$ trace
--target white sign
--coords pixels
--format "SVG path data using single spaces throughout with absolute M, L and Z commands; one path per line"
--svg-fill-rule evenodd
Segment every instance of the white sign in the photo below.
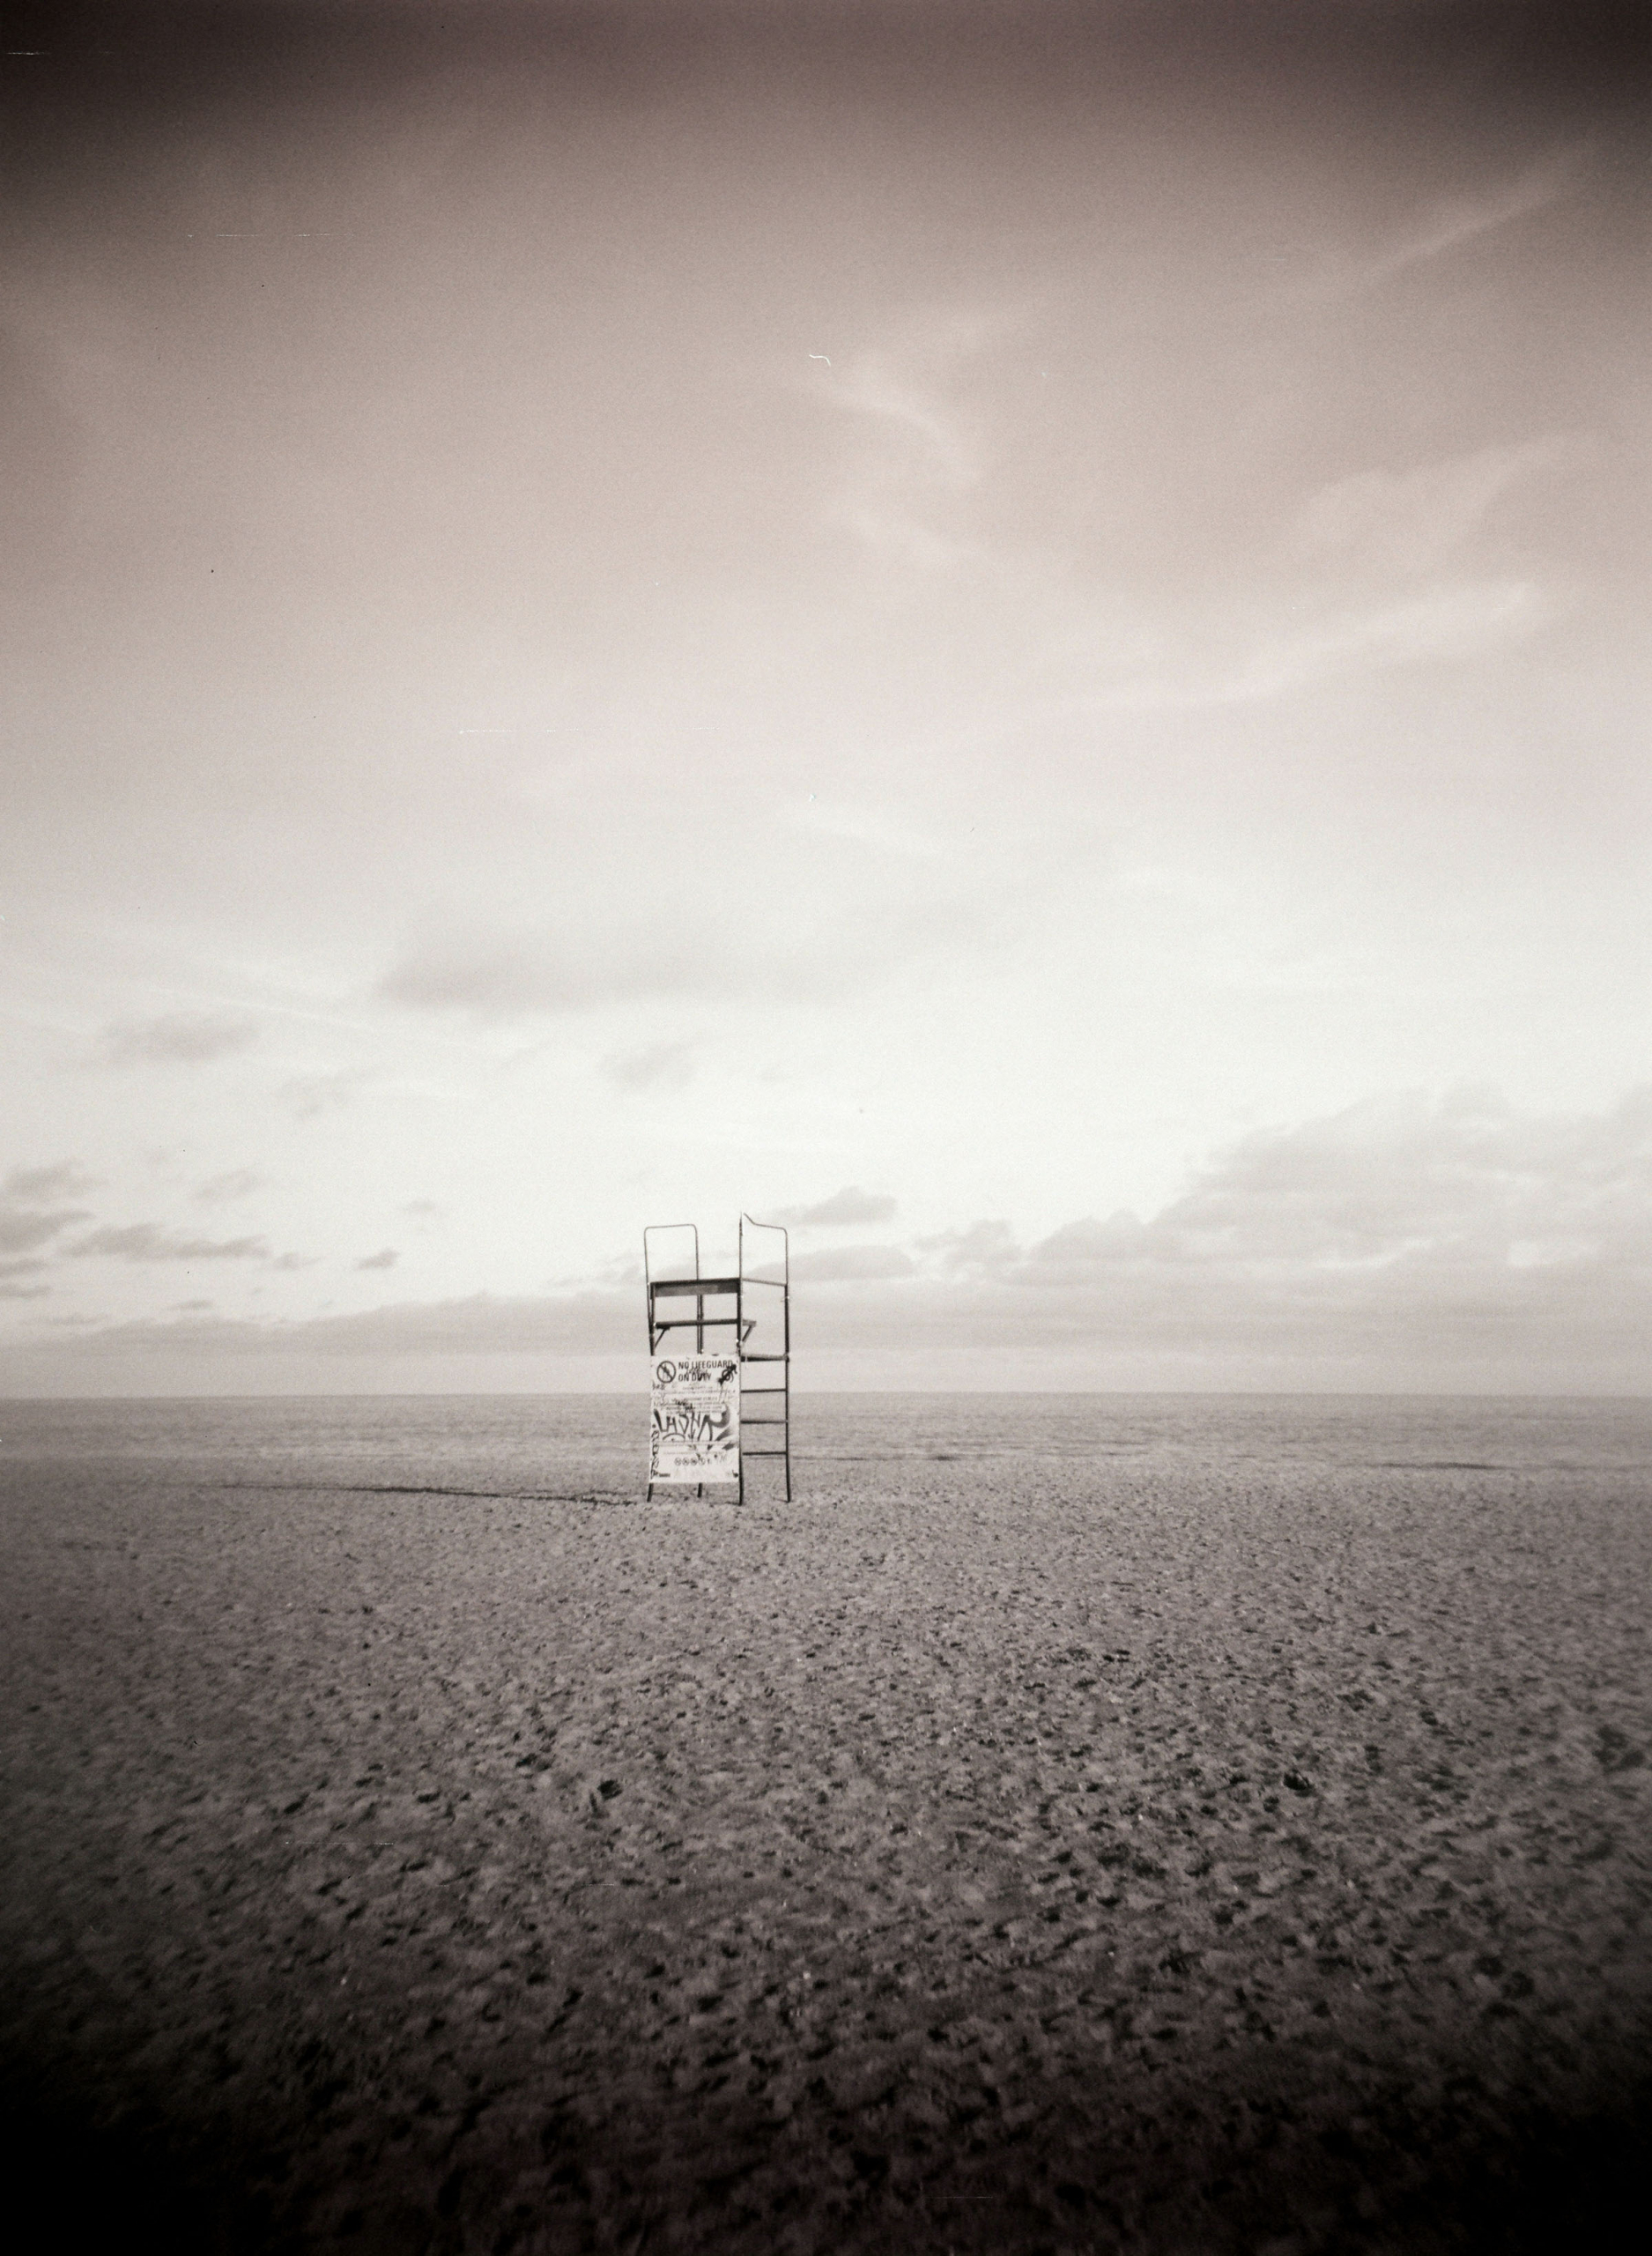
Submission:
M 739 1476 L 739 1363 L 733 1357 L 697 1354 L 654 1358 L 652 1374 L 649 1483 L 738 1481 Z

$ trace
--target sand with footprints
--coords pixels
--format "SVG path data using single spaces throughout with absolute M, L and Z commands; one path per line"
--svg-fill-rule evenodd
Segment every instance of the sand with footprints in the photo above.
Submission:
M 1574 2241 L 1644 2167 L 1652 1952 L 1648 1931 L 1652 1436 L 1645 1406 L 1552 1412 L 1500 1444 L 1495 1405 L 1337 1432 L 1240 1413 L 868 1402 L 800 1404 L 797 1501 L 641 1503 L 627 1403 L 4 1406 L 5 2066 L 22 2169 L 47 2171 L 91 2237 L 159 2201 L 181 2245 L 383 2250 L 1423 2250 Z

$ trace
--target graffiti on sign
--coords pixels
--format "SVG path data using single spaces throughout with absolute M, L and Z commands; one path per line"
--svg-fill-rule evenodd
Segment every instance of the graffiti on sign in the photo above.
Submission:
M 739 1477 L 739 1363 L 731 1357 L 697 1354 L 655 1358 L 651 1376 L 650 1483 L 737 1481 Z

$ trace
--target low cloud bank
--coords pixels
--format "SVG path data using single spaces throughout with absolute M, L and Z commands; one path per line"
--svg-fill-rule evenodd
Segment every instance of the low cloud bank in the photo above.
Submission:
M 1028 1245 L 990 1217 L 913 1243 L 843 1246 L 796 1260 L 793 1333 L 801 1353 L 855 1369 L 856 1384 L 992 1384 L 997 1358 L 1018 1385 L 1036 1384 L 1042 1355 L 1056 1385 L 1328 1387 L 1642 1392 L 1652 1389 L 1652 1090 L 1639 1090 L 1604 1114 L 1547 1117 L 1522 1115 L 1485 1092 L 1376 1100 L 1324 1120 L 1247 1137 L 1217 1157 L 1181 1197 L 1147 1221 L 1126 1213 L 1078 1218 Z M 282 1324 L 189 1318 L 112 1325 L 51 1344 L 15 1337 L 0 1369 L 13 1392 L 44 1357 L 58 1373 L 115 1359 L 137 1371 L 152 1352 L 197 1361 L 344 1357 L 385 1376 L 434 1358 L 490 1359 L 539 1359 L 549 1387 L 568 1358 L 643 1359 L 641 1290 L 607 1285 L 544 1297 L 476 1296 Z
M 1463 1370 L 1510 1385 L 1608 1386 L 1637 1392 L 1652 1384 L 1652 1090 L 1639 1090 L 1606 1114 L 1544 1118 L 1519 1114 L 1489 1092 L 1459 1092 L 1437 1103 L 1415 1096 L 1372 1101 L 1330 1118 L 1244 1139 L 1217 1159 L 1183 1196 L 1146 1222 L 1128 1213 L 1078 1219 L 1024 1248 L 1004 1223 L 985 1219 L 922 1247 L 945 1287 L 925 1286 L 903 1311 L 933 1347 L 1085 1347 L 1139 1357 L 1144 1348 L 1253 1367 L 1260 1356 L 1286 1386 L 1347 1369 L 1367 1383 L 1416 1384 L 1419 1370 L 1436 1369 L 1442 1384 Z M 863 1312 L 861 1345 L 896 1344 L 900 1329 L 889 1296 Z

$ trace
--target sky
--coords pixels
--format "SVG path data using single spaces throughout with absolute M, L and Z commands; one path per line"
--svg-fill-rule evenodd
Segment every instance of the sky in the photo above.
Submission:
M 1641 10 L 1401 0 L 1141 5 L 880 0 L 78 6 L 9 7 L 0 68 L 4 820 L 0 837 L 0 1390 L 13 1395 L 611 1389 L 646 1383 L 641 1230 L 690 1217 L 720 1265 L 742 1211 L 789 1227 L 800 1386 L 1645 1392 L 1652 1386 L 1652 817 L 1648 756 L 1648 53 Z

